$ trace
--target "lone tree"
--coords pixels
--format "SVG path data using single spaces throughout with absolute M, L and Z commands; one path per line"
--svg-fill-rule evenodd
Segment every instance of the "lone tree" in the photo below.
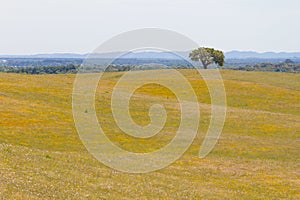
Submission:
M 218 50 L 216 50 L 213 48 L 208 48 L 202 47 L 192 51 L 189 55 L 190 59 L 194 61 L 201 61 L 201 62 L 203 65 L 204 69 L 208 69 L 206 68 L 211 64 L 215 63 L 219 65 L 219 66 L 223 66 L 225 62 L 225 57 L 222 51 Z

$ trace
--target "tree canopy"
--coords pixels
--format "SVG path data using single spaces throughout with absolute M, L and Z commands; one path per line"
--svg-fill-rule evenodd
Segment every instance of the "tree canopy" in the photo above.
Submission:
M 211 64 L 215 63 L 219 65 L 220 66 L 224 66 L 225 61 L 225 57 L 222 51 L 218 50 L 213 49 L 215 48 L 210 48 L 202 47 L 192 51 L 189 55 L 190 59 L 194 61 L 201 61 L 201 62 L 203 65 L 204 69 L 208 69 L 206 68 Z

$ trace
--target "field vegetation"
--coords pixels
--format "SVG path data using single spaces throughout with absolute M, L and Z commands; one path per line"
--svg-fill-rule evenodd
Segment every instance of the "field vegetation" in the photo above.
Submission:
M 157 171 L 145 174 L 127 174 L 109 168 L 99 162 L 89 154 L 80 140 L 75 127 L 72 114 L 72 93 L 75 74 L 53 74 L 35 75 L 7 73 L 0 73 L 0 198 L 7 199 L 175 199 L 300 199 L 300 74 L 265 72 L 253 72 L 221 70 L 227 95 L 227 117 L 222 135 L 212 152 L 203 159 L 198 158 L 198 153 L 211 118 L 210 96 L 204 81 L 191 69 L 179 70 L 189 81 L 195 90 L 200 104 L 201 116 L 197 138 L 184 156 L 168 167 Z M 110 108 L 110 100 L 112 89 L 124 72 L 110 72 L 105 74 L 99 85 L 95 101 L 98 119 L 110 140 L 122 148 L 136 152 L 144 152 L 155 151 L 171 141 L 178 127 L 180 115 L 178 102 L 174 93 L 168 89 L 155 84 L 148 84 L 138 89 L 134 94 L 130 103 L 130 112 L 135 122 L 141 125 L 149 124 L 148 108 L 154 103 L 162 103 L 167 110 L 168 119 L 164 128 L 159 134 L 149 139 L 138 139 L 125 135 L 117 126 L 113 119 Z

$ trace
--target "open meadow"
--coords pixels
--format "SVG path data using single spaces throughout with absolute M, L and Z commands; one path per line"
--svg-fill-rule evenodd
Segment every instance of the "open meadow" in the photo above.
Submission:
M 207 157 L 200 159 L 198 153 L 209 124 L 211 112 L 209 91 L 203 80 L 195 78 L 195 70 L 180 70 L 195 89 L 200 106 L 201 116 L 198 134 L 192 145 L 180 159 L 166 168 L 146 174 L 128 174 L 111 169 L 97 161 L 86 149 L 80 140 L 74 124 L 72 112 L 72 97 L 73 85 L 76 74 L 34 75 L 0 73 L 0 199 L 175 199 L 300 199 L 300 74 L 265 72 L 252 72 L 221 70 L 227 95 L 227 116 L 222 134 L 216 146 Z M 109 139 L 122 148 L 135 152 L 148 152 L 155 151 L 171 141 L 174 136 L 180 121 L 179 105 L 175 95 L 169 89 L 153 84 L 145 85 L 136 91 L 130 102 L 130 112 L 134 121 L 138 124 L 145 126 L 149 123 L 148 109 L 154 103 L 159 103 L 165 106 L 168 116 L 164 129 L 157 135 L 149 139 L 137 139 L 124 134 L 115 123 L 110 108 L 111 90 L 124 72 L 111 72 L 105 74 L 99 85 L 95 101 L 98 119 Z

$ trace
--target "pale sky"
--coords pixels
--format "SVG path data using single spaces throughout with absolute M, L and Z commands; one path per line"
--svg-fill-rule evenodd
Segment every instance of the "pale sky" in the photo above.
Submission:
M 300 0 L 295 0 L 0 0 L 0 54 L 26 54 L 49 53 L 84 53 L 91 52 L 103 42 L 120 33 L 140 28 L 152 27 L 172 30 L 185 35 L 197 42 L 201 46 L 208 46 L 226 51 L 233 50 L 250 50 L 262 52 L 267 51 L 285 51 L 289 52 L 300 51 Z

